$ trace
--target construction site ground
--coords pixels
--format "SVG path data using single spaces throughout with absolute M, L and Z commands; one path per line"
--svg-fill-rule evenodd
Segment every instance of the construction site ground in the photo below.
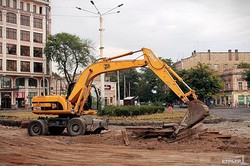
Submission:
M 198 133 L 175 142 L 170 143 L 157 138 L 142 138 L 134 137 L 131 133 L 127 132 L 129 143 L 127 147 L 122 136 L 122 131 L 125 131 L 125 126 L 109 126 L 109 130 L 97 135 L 84 135 L 72 137 L 67 135 L 65 130 L 64 135 L 56 136 L 44 136 L 32 137 L 28 136 L 26 128 L 10 127 L 0 125 L 0 165 L 5 165 L 9 166 L 16 165 L 138 165 L 149 166 L 158 165 L 226 165 L 225 164 L 231 165 L 250 164 L 250 120 L 231 119 L 210 121 L 212 123 L 200 124 L 200 133 L 205 129 L 209 131 L 216 131 L 225 136 L 231 136 L 221 138 L 212 136 L 198 137 Z

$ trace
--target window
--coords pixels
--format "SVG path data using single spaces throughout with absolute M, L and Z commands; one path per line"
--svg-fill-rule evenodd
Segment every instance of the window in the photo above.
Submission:
M 2 7 L 2 0 L 0 0 L 0 4 Z
M 0 54 L 2 54 L 2 43 L 0 43 Z
M 30 26 L 30 17 L 29 16 L 21 15 L 21 25 Z
M 30 62 L 25 61 L 21 61 L 21 71 L 24 72 L 30 72 Z
M 7 53 L 7 54 L 16 55 L 16 45 L 12 44 L 8 44 L 6 45 L 7 51 L 6 49 Z
M 27 3 L 27 11 L 30 12 L 30 5 L 31 4 Z
M 38 33 L 34 33 L 33 37 L 34 35 L 34 42 L 41 43 L 42 43 L 42 34 Z
M 30 32 L 29 31 L 25 31 L 21 30 L 21 40 L 26 41 L 30 41 Z
M 30 47 L 28 46 L 21 46 L 21 56 L 30 56 Z
M 16 85 L 17 87 L 21 86 L 25 86 L 25 78 L 17 78 L 16 81 Z
M 10 28 L 6 28 L 6 38 L 11 39 L 17 39 L 17 30 L 15 29 Z
M 36 13 L 36 5 L 33 5 L 33 13 Z
M 41 78 L 41 87 L 43 87 L 43 83 L 44 81 L 45 83 L 45 87 L 49 86 L 48 85 L 46 78 L 43 82 L 43 78 L 42 80 Z
M 224 70 L 227 70 L 228 68 L 228 64 L 224 64 Z
M 42 22 L 42 19 L 36 18 L 34 18 L 34 26 L 35 28 L 39 28 L 42 29 L 42 24 L 43 26 Z
M 0 11 L 0 21 L 2 21 L 2 11 Z M 1 1 L 2 0 L 0 0 L 0 1 Z
M 238 68 L 238 66 L 239 65 L 235 64 L 234 63 L 233 68 L 237 69 L 235 68 Z
M 12 23 L 16 24 L 17 20 L 16 18 L 16 14 L 8 12 L 7 15 L 7 21 L 8 23 Z
M 43 14 L 43 8 L 41 7 L 39 7 L 39 14 Z
M 219 70 L 219 65 L 217 64 L 214 65 L 214 70 L 217 71 Z
M 10 7 L 10 0 L 6 0 L 6 7 Z
M 15 0 L 13 0 L 13 8 L 16 9 L 17 7 L 17 1 Z
M 238 86 L 239 90 L 243 90 L 242 82 L 238 82 Z
M 0 38 L 2 38 L 2 27 L 0 27 Z
M 9 71 L 16 71 L 17 69 L 17 62 L 14 60 L 7 60 L 6 70 Z
M 25 9 L 23 7 L 23 2 L 20 2 L 20 10 L 21 10 Z
M 34 72 L 42 72 L 43 67 L 42 63 L 36 62 L 34 62 Z
M 32 87 L 37 87 L 37 80 L 33 78 L 29 78 L 29 85 L 27 86 Z
M 2 59 L 0 59 L 0 70 L 2 70 Z
M 110 97 L 110 103 L 112 106 L 113 102 L 113 97 Z
M 36 57 L 42 57 L 42 48 L 34 47 L 34 52 L 33 56 Z
M 11 88 L 11 81 L 10 77 L 2 77 L 1 80 L 1 88 Z

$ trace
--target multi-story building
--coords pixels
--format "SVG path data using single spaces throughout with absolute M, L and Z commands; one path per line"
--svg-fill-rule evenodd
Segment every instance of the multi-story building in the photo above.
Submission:
M 184 59 L 182 59 L 174 64 L 175 67 L 179 70 L 188 69 L 193 67 L 197 65 L 198 62 L 207 64 L 208 65 L 216 71 L 220 72 L 218 73 L 223 73 L 224 70 L 235 68 L 242 62 L 246 63 L 250 63 L 250 52 L 240 52 L 237 50 L 235 50 L 235 52 L 230 51 L 232 50 L 228 50 L 228 52 L 211 52 L 209 49 L 208 52 L 198 52 L 194 51 L 191 56 Z
M 247 85 L 247 81 L 245 80 L 244 79 L 242 74 L 244 71 L 244 69 L 238 68 L 234 68 L 230 69 L 224 70 L 221 76 L 224 83 L 224 88 L 222 93 L 217 99 L 216 104 L 221 105 L 237 106 L 236 105 L 236 104 L 243 105 L 249 105 L 250 99 L 250 90 Z
M 49 94 L 50 81 L 51 75 L 51 63 L 47 62 L 43 50 L 48 34 L 50 34 L 50 15 L 49 0 L 0 0 L 0 100 L 1 108 L 4 109 L 29 106 L 32 97 L 36 95 Z
M 226 105 L 235 106 L 236 104 L 245 105 L 250 102 L 250 89 L 248 89 L 247 82 L 243 78 L 243 74 L 244 70 L 236 67 L 241 63 L 250 63 L 250 52 L 240 52 L 236 49 L 233 53 L 230 49 L 228 52 L 211 52 L 209 49 L 208 52 L 198 52 L 194 51 L 190 57 L 183 59 L 179 61 L 174 64 L 175 68 L 179 70 L 188 69 L 196 66 L 198 62 L 206 64 L 219 73 L 222 78 L 224 82 L 224 89 L 222 93 L 215 100 L 215 104 L 222 105 Z

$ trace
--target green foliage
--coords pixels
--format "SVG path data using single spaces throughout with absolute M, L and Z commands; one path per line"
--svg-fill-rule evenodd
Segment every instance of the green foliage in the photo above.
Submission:
M 124 97 L 124 75 L 125 77 L 126 83 L 125 87 L 126 91 L 125 89 L 126 96 L 129 96 L 129 86 L 130 88 L 130 96 L 138 96 L 138 90 L 139 74 L 136 69 L 130 69 L 128 70 L 123 70 L 119 72 L 119 76 L 120 78 L 119 82 L 120 86 L 120 99 L 123 99 Z M 110 72 L 105 75 L 108 77 L 110 77 L 110 81 L 115 82 L 117 82 L 117 73 L 116 71 L 114 72 Z
M 238 68 L 250 68 L 250 64 L 248 63 L 241 62 L 238 66 Z
M 63 73 L 68 83 L 73 82 L 75 79 L 76 73 L 81 67 L 85 67 L 91 62 L 95 59 L 91 54 L 91 52 L 93 49 L 92 43 L 88 40 L 80 39 L 78 36 L 69 34 L 70 33 L 60 33 L 53 35 L 49 36 L 48 40 L 44 49 L 45 54 L 47 59 L 53 61 L 57 64 L 57 70 L 61 73 Z
M 248 87 L 250 87 L 250 68 L 248 71 L 247 69 L 244 73 L 245 79 L 247 82 Z
M 209 68 L 208 65 L 202 64 L 200 63 L 194 68 L 189 69 L 187 74 L 183 75 L 185 76 L 183 77 L 186 83 L 191 86 L 192 89 L 194 89 L 200 100 L 205 100 L 212 97 L 220 92 L 223 88 L 223 82 L 221 78 L 217 72 Z
M 162 106 L 142 105 L 144 106 L 122 106 L 118 107 L 114 106 L 106 106 L 103 111 L 102 114 L 102 115 L 117 116 L 133 116 L 142 115 L 158 113 L 162 113 L 164 111 L 164 107 Z

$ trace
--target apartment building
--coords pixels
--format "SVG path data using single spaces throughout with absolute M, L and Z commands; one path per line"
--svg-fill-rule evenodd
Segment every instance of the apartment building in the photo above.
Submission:
M 236 67 L 241 63 L 250 63 L 250 52 L 240 52 L 236 49 L 235 51 L 228 50 L 228 52 L 212 52 L 209 50 L 206 52 L 198 52 L 194 51 L 191 56 L 174 63 L 175 68 L 179 70 L 188 69 L 196 66 L 198 62 L 206 64 L 219 73 L 224 83 L 224 89 L 219 96 L 215 98 L 215 104 L 220 105 L 228 105 L 232 106 L 241 105 L 247 105 L 250 101 L 250 90 L 247 85 L 247 83 L 244 79 L 242 73 L 245 71 Z
M 179 70 L 188 69 L 193 67 L 197 65 L 198 62 L 204 63 L 208 65 L 212 68 L 220 73 L 223 73 L 224 70 L 235 68 L 242 62 L 246 63 L 250 63 L 250 52 L 240 52 L 236 49 L 234 52 L 230 50 L 227 51 L 229 52 L 212 52 L 209 50 L 206 52 L 199 52 L 193 51 L 191 56 L 184 59 L 182 59 L 174 64 L 175 67 Z
M 52 70 L 51 72 L 52 64 L 47 62 L 43 51 L 46 41 L 47 36 L 51 31 L 51 23 L 50 10 L 49 6 L 50 4 L 49 0 L 0 0 L 0 99 L 1 109 L 11 109 L 25 107 L 30 105 L 32 97 L 38 95 L 49 94 Z

